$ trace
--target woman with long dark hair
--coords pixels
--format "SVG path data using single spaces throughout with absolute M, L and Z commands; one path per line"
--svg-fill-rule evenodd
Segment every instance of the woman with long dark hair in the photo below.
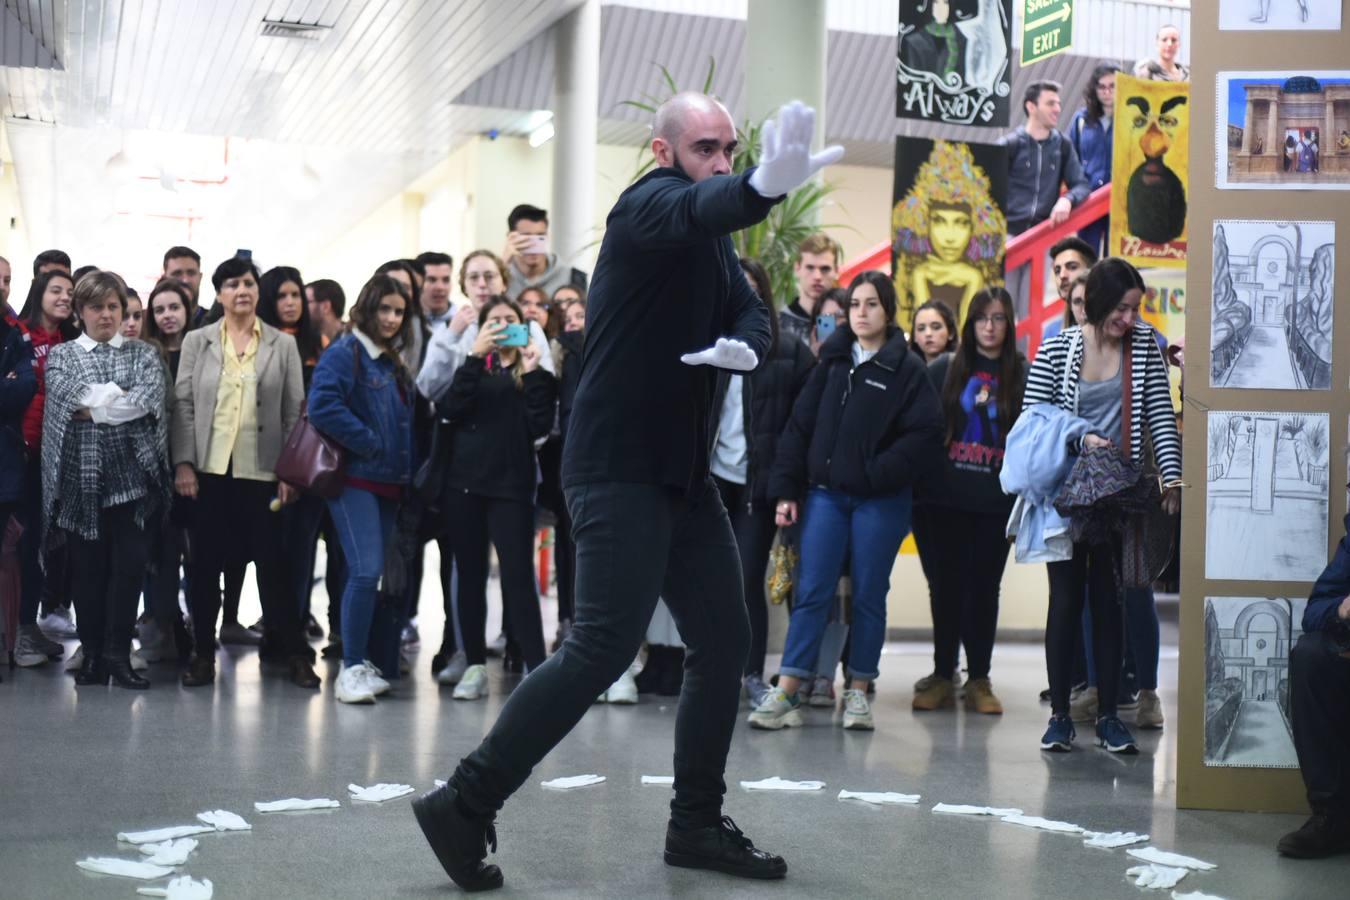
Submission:
M 1069 124 L 1067 134 L 1076 151 L 1091 191 L 1110 183 L 1112 177 L 1113 133 L 1116 75 L 1121 71 L 1119 66 L 1110 63 L 1096 65 L 1083 90 L 1083 106 L 1076 111 Z M 1100 254 L 1109 229 L 1109 218 L 1104 218 L 1079 231 L 1079 236 Z
M 904 333 L 894 324 L 897 302 L 892 279 L 879 271 L 859 274 L 849 286 L 849 319 L 821 347 L 820 361 L 795 404 L 791 418 L 780 439 L 769 490 L 778 499 L 776 523 L 785 527 L 802 520 L 801 563 L 796 603 L 792 611 L 779 682 L 750 716 L 751 727 L 771 729 L 802 725 L 798 687 L 814 675 L 826 621 L 847 556 L 851 559 L 853 599 L 849 660 L 850 681 L 844 693 L 844 728 L 870 730 L 874 725 L 865 690 L 878 673 L 880 654 L 885 637 L 886 603 L 892 563 L 910 526 L 911 487 L 939 464 L 942 419 L 937 397 L 922 363 L 909 349 Z
M 915 310 L 910 337 L 910 347 L 927 365 L 943 354 L 951 352 L 956 348 L 958 337 L 957 321 L 953 311 L 942 300 L 929 300 Z
M 977 713 L 1001 714 L 1002 706 L 992 689 L 989 674 L 997 622 L 1000 584 L 1010 547 L 1004 534 L 1013 499 L 1003 493 L 999 480 L 1006 438 L 1021 410 L 1027 362 L 1016 348 L 1016 319 L 1011 296 L 1002 288 L 986 288 L 972 299 L 957 351 L 941 356 L 928 367 L 929 378 L 940 395 L 944 421 L 945 460 L 938 476 L 925 480 L 917 491 L 914 529 L 929 590 L 934 629 L 934 673 L 917 684 L 912 706 L 921 711 L 955 706 L 954 665 L 960 644 L 964 643 L 970 679 L 965 688 L 965 707 Z
M 1090 422 L 1093 430 L 1082 438 L 1082 447 L 1129 446 L 1131 459 L 1143 461 L 1146 450 L 1144 435 L 1147 430 L 1165 486 L 1161 504 L 1173 514 L 1180 505 L 1181 446 L 1170 395 L 1167 368 L 1152 329 L 1138 317 L 1145 285 L 1137 270 L 1123 259 L 1107 258 L 1093 266 L 1086 281 L 1085 324 L 1067 329 L 1043 343 L 1028 375 L 1023 407 L 1046 402 Z M 1137 744 L 1117 715 L 1123 628 L 1120 591 L 1116 573 L 1121 551 L 1119 540 L 1074 543 L 1071 560 L 1047 563 L 1050 585 L 1050 601 L 1046 632 L 1046 652 L 1053 714 L 1040 746 L 1047 751 L 1070 751 L 1075 732 L 1069 715 L 1075 640 L 1085 599 L 1092 611 L 1094 652 L 1099 686 L 1099 704 L 1095 726 L 1097 742 L 1113 753 L 1137 753 Z M 1132 398 L 1129 432 L 1123 430 L 1126 385 Z

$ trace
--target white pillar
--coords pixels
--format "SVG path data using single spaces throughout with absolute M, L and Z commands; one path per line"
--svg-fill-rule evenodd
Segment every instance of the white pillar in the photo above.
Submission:
M 749 0 L 746 27 L 745 76 L 746 108 L 742 114 L 752 122 L 759 123 L 773 115 L 782 104 L 791 100 L 799 100 L 815 109 L 817 114 L 816 147 L 822 146 L 825 128 L 826 72 L 828 37 L 825 0 Z
M 598 123 L 601 10 L 599 0 L 585 0 L 582 4 L 558 22 L 554 29 L 554 95 L 553 184 L 550 217 L 550 243 L 561 264 L 590 270 L 595 248 L 587 247 L 593 240 L 597 127 Z

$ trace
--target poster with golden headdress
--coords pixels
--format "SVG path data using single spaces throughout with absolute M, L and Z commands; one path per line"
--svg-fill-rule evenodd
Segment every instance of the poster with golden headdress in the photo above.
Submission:
M 910 330 L 915 311 L 931 300 L 943 302 L 956 316 L 960 327 L 971 299 L 983 288 L 1003 285 L 1003 259 L 1007 227 L 1004 209 L 1008 168 L 1006 150 L 999 146 L 902 137 L 897 138 L 892 220 L 892 267 L 898 300 L 897 320 L 900 327 Z
M 1121 74 L 1116 77 L 1116 101 L 1113 124 L 1112 185 L 1108 255 L 1122 257 L 1139 267 L 1185 267 L 1187 254 L 1188 159 L 1190 114 L 1190 83 L 1140 80 Z

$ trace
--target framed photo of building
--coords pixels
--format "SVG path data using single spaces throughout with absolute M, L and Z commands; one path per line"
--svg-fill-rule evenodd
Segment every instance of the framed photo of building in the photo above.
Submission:
M 1217 78 L 1216 107 L 1216 187 L 1222 189 L 1293 190 L 1350 190 L 1350 71 L 1268 71 L 1220 72 Z

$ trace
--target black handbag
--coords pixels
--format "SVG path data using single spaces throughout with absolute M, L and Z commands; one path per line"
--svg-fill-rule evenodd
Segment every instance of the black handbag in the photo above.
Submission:
M 1162 507 L 1161 480 L 1147 423 L 1141 423 L 1143 458 L 1136 461 L 1141 470 L 1141 481 L 1146 484 L 1148 501 L 1142 510 L 1125 520 L 1122 534 L 1120 568 L 1120 584 L 1126 588 L 1142 588 L 1152 586 L 1172 559 L 1175 534 L 1175 518 Z M 1131 455 L 1132 387 L 1130 347 L 1122 348 L 1124 391 L 1122 410 L 1122 448 L 1127 459 Z

